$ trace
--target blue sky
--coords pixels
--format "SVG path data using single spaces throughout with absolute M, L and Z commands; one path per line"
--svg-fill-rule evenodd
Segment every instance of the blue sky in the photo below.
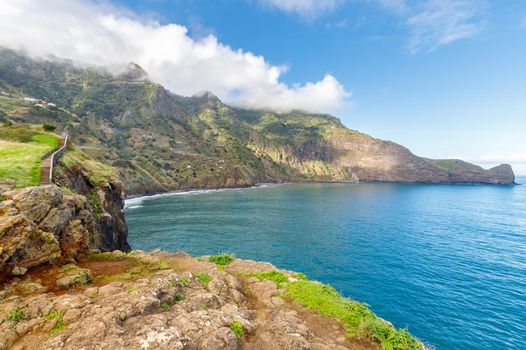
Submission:
M 51 0 L 45 6 L 53 8 L 54 17 L 85 21 L 91 12 L 94 19 L 87 27 L 102 26 L 95 37 L 73 50 L 47 44 L 38 52 L 38 41 L 31 48 L 36 54 L 48 53 L 77 59 L 81 57 L 91 63 L 116 64 L 108 56 L 137 61 L 175 93 L 189 94 L 209 89 L 228 102 L 253 107 L 268 105 L 277 109 L 299 107 L 336 114 L 348 127 L 405 145 L 418 155 L 441 158 L 456 157 L 487 166 L 503 162 L 512 163 L 517 173 L 526 175 L 526 0 L 440 0 L 201 0 L 115 0 L 111 2 L 71 1 L 67 6 L 59 0 Z M 0 29 L 14 31 L 7 23 L 11 18 L 14 26 L 26 20 L 15 15 L 20 6 L 16 0 L 6 0 L 9 17 L 0 22 Z M 63 42 L 88 40 L 89 33 L 77 34 L 78 30 L 70 30 Z M 0 44 L 13 47 L 32 39 L 22 38 L 0 40 Z M 118 25 L 100 18 L 112 12 Z M 99 53 L 110 48 L 120 47 L 115 55 Z M 24 9 L 25 18 L 30 10 L 39 6 L 37 0 L 26 0 L 35 2 L 31 9 Z M 138 43 L 127 48 L 122 42 L 126 40 Z M 147 52 L 138 51 L 138 45 L 149 46 Z M 53 23 L 41 23 L 48 31 Z M 26 27 L 39 25 L 27 20 Z M 151 33 L 151 44 L 146 40 Z

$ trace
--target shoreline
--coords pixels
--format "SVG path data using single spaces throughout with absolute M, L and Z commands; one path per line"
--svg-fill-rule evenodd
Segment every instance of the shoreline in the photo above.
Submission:
M 162 197 L 189 194 L 194 194 L 216 192 L 221 192 L 231 190 L 253 189 L 264 188 L 274 186 L 296 184 L 386 184 L 409 185 L 442 185 L 465 186 L 519 186 L 524 185 L 516 181 L 512 183 L 486 183 L 482 182 L 464 183 L 438 182 L 410 182 L 388 181 L 308 181 L 298 182 L 279 182 L 257 183 L 253 185 L 238 187 L 201 188 L 197 188 L 174 190 L 163 192 L 158 192 L 150 194 L 133 194 L 125 197 L 124 200 L 125 203 L 124 208 L 134 208 L 127 203 L 138 201 L 139 205 L 143 201 Z
M 136 195 L 126 196 L 124 199 L 124 209 L 132 209 L 140 207 L 142 202 L 148 200 L 165 197 L 169 197 L 179 195 L 204 194 L 204 193 L 219 192 L 232 191 L 236 190 L 253 189 L 265 188 L 273 186 L 278 186 L 280 185 L 293 184 L 288 182 L 282 182 L 280 183 L 260 183 L 250 186 L 243 187 L 239 187 L 209 188 L 202 188 L 178 190 L 157 193 L 145 195 Z

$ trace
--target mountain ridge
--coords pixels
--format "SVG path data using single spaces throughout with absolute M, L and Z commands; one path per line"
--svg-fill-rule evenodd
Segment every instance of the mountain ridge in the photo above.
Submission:
M 73 142 L 92 157 L 116 167 L 128 194 L 143 194 L 193 188 L 241 187 L 266 182 L 339 181 L 365 182 L 374 181 L 431 183 L 477 183 L 514 184 L 514 172 L 508 164 L 487 170 L 460 160 L 432 160 L 416 156 L 409 149 L 390 141 L 383 141 L 344 126 L 338 118 L 329 115 L 298 111 L 278 112 L 231 107 L 209 92 L 189 97 L 175 95 L 160 85 L 146 79 L 147 73 L 138 65 L 130 63 L 122 74 L 114 75 L 107 71 L 77 66 L 71 61 L 49 61 L 33 59 L 11 50 L 0 49 L 0 121 L 14 123 L 51 123 L 70 133 Z M 24 95 L 52 102 L 59 107 L 55 110 L 35 106 L 29 102 L 20 100 Z

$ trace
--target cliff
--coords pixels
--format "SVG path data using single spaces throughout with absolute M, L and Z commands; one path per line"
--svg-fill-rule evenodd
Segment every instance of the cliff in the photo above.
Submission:
M 131 249 L 127 241 L 128 230 L 124 215 L 124 191 L 115 169 L 91 159 L 71 144 L 68 149 L 55 168 L 53 181 L 61 187 L 85 196 L 90 203 L 98 237 L 96 248 L 102 251 L 122 250 L 127 252 Z
M 381 181 L 439 183 L 480 183 L 503 184 L 513 183 L 514 173 L 508 166 L 486 170 L 465 162 L 444 160 L 436 161 L 418 157 L 405 147 L 389 141 L 384 141 L 345 127 L 337 118 L 327 115 L 294 111 L 279 113 L 267 110 L 249 110 L 228 106 L 211 93 L 190 97 L 177 96 L 145 78 L 147 73 L 132 63 L 124 73 L 115 76 L 100 68 L 81 68 L 68 61 L 36 61 L 13 51 L 0 49 L 0 89 L 5 93 L 0 96 L 0 121 L 15 123 L 49 123 L 69 132 L 74 143 L 89 156 L 115 168 L 127 194 L 140 194 L 192 188 L 244 187 L 260 182 L 305 181 Z M 26 95 L 57 104 L 56 108 L 40 107 L 23 99 Z

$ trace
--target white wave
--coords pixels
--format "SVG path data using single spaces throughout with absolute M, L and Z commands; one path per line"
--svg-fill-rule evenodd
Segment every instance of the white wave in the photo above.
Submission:
M 134 209 L 142 207 L 142 203 L 145 201 L 157 198 L 174 196 L 183 195 L 196 195 L 210 193 L 232 191 L 242 191 L 252 189 L 267 188 L 279 185 L 279 184 L 266 183 L 262 184 L 258 184 L 254 186 L 245 188 L 233 188 L 211 189 L 201 189 L 181 191 L 176 191 L 145 196 L 135 197 L 130 198 L 125 200 L 124 209 Z

